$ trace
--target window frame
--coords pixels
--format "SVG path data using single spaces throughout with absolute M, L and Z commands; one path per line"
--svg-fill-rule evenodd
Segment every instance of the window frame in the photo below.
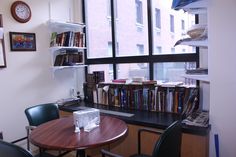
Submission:
M 124 63 L 149 63 L 149 74 L 150 80 L 153 80 L 154 74 L 154 64 L 156 63 L 173 62 L 196 62 L 196 66 L 198 69 L 199 65 L 199 47 L 196 47 L 196 53 L 174 54 L 167 54 L 157 55 L 153 54 L 155 48 L 153 46 L 153 31 L 152 10 L 152 5 L 150 0 L 147 0 L 147 5 L 148 27 L 148 41 L 149 51 L 148 55 L 136 56 L 131 56 L 123 57 L 125 56 L 117 57 L 116 54 L 116 46 L 115 21 L 114 0 L 110 0 L 111 2 L 111 13 L 112 45 L 113 54 L 112 57 L 104 58 L 87 58 L 87 50 L 85 50 L 85 64 L 89 66 L 89 65 L 100 64 L 112 64 L 113 66 L 113 75 L 115 80 L 117 77 L 117 64 Z M 86 17 L 85 0 L 82 0 L 82 2 L 83 22 L 86 23 Z M 199 16 L 195 14 L 195 23 L 198 24 L 199 22 Z M 85 67 L 85 75 L 88 74 L 88 67 Z M 86 28 L 85 27 L 84 32 L 86 32 Z M 196 84 L 199 84 L 198 80 Z M 86 76 L 85 79 L 87 79 Z

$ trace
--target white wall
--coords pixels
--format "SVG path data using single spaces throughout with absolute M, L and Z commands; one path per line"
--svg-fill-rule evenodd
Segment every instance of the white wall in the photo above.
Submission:
M 24 0 L 31 7 L 32 17 L 30 21 L 24 24 L 16 22 L 12 17 L 10 13 L 10 6 L 14 0 L 1 0 L 0 10 L 0 14 L 3 14 L 3 19 L 5 42 L 6 57 L 7 63 L 7 68 L 0 69 L 0 131 L 3 131 L 5 140 L 10 141 L 24 137 L 26 134 L 25 127 L 28 123 L 24 113 L 24 109 L 30 106 L 42 103 L 53 102 L 59 99 L 69 97 L 70 88 L 76 88 L 77 84 L 74 78 L 74 73 L 70 71 L 57 71 L 54 78 L 50 68 L 51 62 L 49 50 L 49 43 L 50 35 L 45 22 L 51 17 L 53 19 L 58 19 L 68 21 L 74 19 L 73 12 L 74 5 L 73 0 Z M 27 52 L 10 52 L 9 35 L 9 31 L 20 32 L 29 32 L 36 33 L 37 51 Z M 49 6 L 49 1 L 51 4 L 51 10 Z M 79 87 L 83 87 L 80 84 Z M 51 13 L 49 13 L 50 9 Z
M 236 135 L 235 137 L 236 129 L 236 122 L 235 124 L 236 116 L 236 60 L 236 22 L 235 18 L 236 12 L 236 0 L 210 0 L 209 5 L 209 14 L 208 18 L 209 28 L 209 73 L 211 78 L 210 89 L 210 123 L 212 124 L 212 128 L 211 135 L 212 135 L 216 133 L 219 134 L 220 146 L 220 157 L 236 157 Z M 211 136 L 210 145 L 211 150 L 210 153 L 210 157 L 215 157 L 215 152 L 214 145 L 212 136 Z

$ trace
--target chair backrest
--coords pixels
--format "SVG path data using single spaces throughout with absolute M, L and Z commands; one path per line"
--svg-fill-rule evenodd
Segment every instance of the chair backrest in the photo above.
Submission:
M 30 107 L 30 108 L 25 109 L 25 113 L 29 123 L 29 125 L 33 126 L 37 126 L 43 123 L 47 122 L 51 120 L 58 119 L 59 117 L 59 112 L 57 104 L 53 103 L 50 103 L 46 104 L 42 104 Z
M 155 145 L 152 155 L 152 157 L 180 157 L 181 150 L 182 132 L 181 121 L 176 121 L 170 125 L 164 132 L 160 137 L 156 144 Z
M 0 140 L 0 156 L 3 157 L 33 157 L 31 153 L 24 149 L 14 144 L 6 142 L 2 140 Z

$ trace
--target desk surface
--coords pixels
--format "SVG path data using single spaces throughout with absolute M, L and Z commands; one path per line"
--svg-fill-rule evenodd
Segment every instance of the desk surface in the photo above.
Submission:
M 173 113 L 156 112 L 144 111 L 133 110 L 112 106 L 95 104 L 91 103 L 81 102 L 81 103 L 69 105 L 70 106 L 59 106 L 60 110 L 68 112 L 71 112 L 79 110 L 81 106 L 91 107 L 105 110 L 122 112 L 131 114 L 135 115 L 131 117 L 124 116 L 112 115 L 110 116 L 118 118 L 129 124 L 133 124 L 142 126 L 147 127 L 151 127 L 159 129 L 164 129 L 170 125 L 172 123 L 177 120 L 181 119 L 180 115 Z M 183 125 L 183 132 L 198 135 L 200 135 L 204 136 L 209 134 L 210 130 L 210 125 L 207 127 L 199 127 L 189 126 Z M 103 115 L 108 115 L 106 114 L 100 113 Z
M 111 143 L 119 139 L 126 134 L 127 130 L 127 126 L 125 122 L 116 118 L 108 116 L 101 116 L 101 121 L 99 127 L 89 132 L 84 132 L 83 130 L 79 133 L 75 133 L 74 130 L 75 128 L 73 124 L 73 116 L 70 117 L 57 119 L 43 124 L 34 129 L 30 135 L 30 140 L 33 144 L 42 148 L 48 149 L 61 150 L 80 150 L 88 148 L 91 148 Z

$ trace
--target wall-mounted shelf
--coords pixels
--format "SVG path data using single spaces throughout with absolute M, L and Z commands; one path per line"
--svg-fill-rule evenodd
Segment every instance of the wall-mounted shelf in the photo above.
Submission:
M 192 75 L 188 74 L 186 74 L 182 76 L 189 79 L 192 79 L 206 82 L 210 83 L 209 75 L 205 75 L 201 74 L 197 75 L 196 74 L 194 75 L 190 74 Z
M 50 30 L 62 30 L 67 31 L 65 30 L 74 31 L 81 31 L 85 26 L 86 25 L 82 23 L 78 23 L 64 22 L 52 20 L 49 20 L 47 23 Z
M 52 47 L 48 48 L 52 51 L 51 52 L 59 51 L 68 50 L 76 50 L 81 51 L 86 49 L 86 47 L 73 47 L 59 46 L 54 46 L 56 47 Z
M 62 22 L 62 21 L 49 20 L 47 23 L 49 30 L 50 28 L 51 34 L 51 38 L 50 45 L 51 47 L 49 49 L 51 53 L 52 61 L 52 69 L 53 73 L 57 71 L 60 71 L 65 69 L 69 69 L 74 70 L 79 68 L 83 68 L 87 65 L 84 65 L 84 52 L 86 49 L 86 47 L 84 47 L 85 43 L 85 36 L 83 28 L 85 28 L 85 24 L 81 23 Z
M 69 66 L 53 66 L 52 68 L 53 72 L 57 71 L 58 70 L 71 69 L 83 68 L 87 65 L 81 64 L 77 64 L 79 65 Z
M 178 8 L 180 9 L 184 9 L 182 10 L 189 12 L 187 13 L 196 14 L 203 14 L 207 13 L 207 8 L 208 4 L 207 0 L 199 0 L 201 1 L 193 2 L 192 3 L 182 7 L 183 8 Z
M 206 39 L 204 40 L 197 40 L 187 41 L 183 41 L 179 44 L 183 45 L 187 45 L 197 47 L 203 47 L 207 48 L 208 46 L 208 40 Z

